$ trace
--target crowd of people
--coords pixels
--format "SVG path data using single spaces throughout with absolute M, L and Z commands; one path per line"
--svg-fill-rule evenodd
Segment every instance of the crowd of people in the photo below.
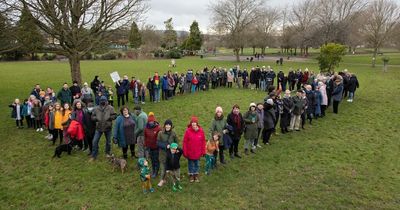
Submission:
M 22 128 L 25 120 L 28 128 L 32 128 L 41 133 L 46 129 L 48 133 L 45 138 L 49 139 L 54 146 L 58 138 L 60 144 L 72 144 L 76 149 L 87 151 L 91 161 L 95 161 L 98 155 L 100 136 L 105 135 L 105 152 L 107 157 L 111 157 L 111 141 L 121 148 L 124 159 L 128 159 L 128 148 L 132 158 L 138 158 L 138 164 L 141 168 L 141 177 L 144 192 L 154 192 L 150 180 L 159 177 L 158 187 L 162 187 L 167 181 L 171 183 L 173 192 L 181 190 L 180 179 L 180 158 L 182 154 L 188 161 L 189 182 L 199 182 L 200 166 L 200 159 L 205 156 L 205 174 L 209 175 L 216 167 L 218 162 L 224 166 L 227 162 L 225 156 L 227 150 L 231 160 L 239 159 L 243 156 L 239 151 L 239 144 L 242 137 L 244 138 L 244 155 L 256 154 L 257 149 L 270 144 L 271 135 L 279 131 L 278 126 L 282 134 L 303 129 L 306 123 L 312 124 L 314 119 L 323 118 L 328 107 L 332 105 L 333 113 L 337 114 L 339 105 L 343 98 L 348 98 L 347 102 L 353 102 L 356 90 L 359 86 L 357 77 L 346 70 L 335 74 L 321 73 L 315 74 L 307 69 L 290 70 L 286 76 L 281 70 L 276 74 L 271 67 L 254 67 L 249 71 L 236 66 L 228 70 L 214 67 L 209 71 L 207 67 L 195 73 L 191 70 L 181 74 L 168 72 L 160 76 L 157 72 L 145 83 L 133 77 L 130 82 L 127 75 L 114 84 L 120 114 L 116 113 L 113 106 L 114 89 L 110 86 L 106 86 L 97 75 L 89 85 L 85 82 L 81 88 L 75 81 L 70 88 L 66 82 L 57 94 L 49 87 L 43 90 L 38 83 L 31 92 L 29 97 L 22 102 L 18 98 L 10 105 L 17 128 Z M 247 88 L 266 92 L 267 97 L 263 101 L 256 103 L 256 99 L 247 107 L 242 109 L 236 104 L 232 106 L 225 118 L 223 107 L 217 106 L 208 129 L 204 129 L 195 115 L 191 117 L 181 142 L 174 130 L 174 124 L 169 118 L 161 125 L 153 112 L 145 113 L 140 104 L 145 104 L 145 97 L 149 95 L 149 101 L 156 103 L 162 100 L 170 100 L 175 96 L 224 87 L 232 88 L 234 83 L 238 88 Z M 135 105 L 133 110 L 128 108 L 130 91 Z

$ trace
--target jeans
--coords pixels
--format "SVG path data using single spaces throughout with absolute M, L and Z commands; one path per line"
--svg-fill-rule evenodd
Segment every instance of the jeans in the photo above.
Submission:
M 154 89 L 154 101 L 159 102 L 160 100 L 160 89 Z
M 191 89 L 191 93 L 194 93 L 196 90 L 196 85 L 192 84 Z
M 146 148 L 146 156 L 149 157 L 150 157 L 152 168 L 153 175 L 154 174 L 158 174 L 159 166 L 160 165 L 159 160 L 159 149 L 154 149 Z
M 105 134 L 106 141 L 105 150 L 106 154 L 110 154 L 111 152 L 111 131 L 101 132 L 97 130 L 96 129 L 95 134 L 93 140 L 92 157 L 95 158 L 97 157 L 98 153 L 99 145 L 99 141 L 103 133 Z
M 264 90 L 265 92 L 266 88 L 265 80 L 260 80 L 260 88 L 263 92 Z
M 349 92 L 349 99 L 353 99 L 354 97 L 354 92 Z
M 192 160 L 188 159 L 188 165 L 189 175 L 195 175 L 199 174 L 199 160 Z

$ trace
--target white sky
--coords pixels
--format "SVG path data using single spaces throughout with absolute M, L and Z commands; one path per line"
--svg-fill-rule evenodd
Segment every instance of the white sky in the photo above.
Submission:
M 161 30 L 164 29 L 164 21 L 171 17 L 173 18 L 173 24 L 175 30 L 184 30 L 188 31 L 191 23 L 195 20 L 199 23 L 200 30 L 204 33 L 207 33 L 210 22 L 210 16 L 211 14 L 208 7 L 210 1 L 218 1 L 216 0 L 149 0 L 150 10 L 146 14 L 146 24 L 151 24 L 157 27 L 156 28 Z M 293 3 L 298 2 L 303 0 L 265 0 L 267 6 L 274 7 L 283 8 L 291 6 Z

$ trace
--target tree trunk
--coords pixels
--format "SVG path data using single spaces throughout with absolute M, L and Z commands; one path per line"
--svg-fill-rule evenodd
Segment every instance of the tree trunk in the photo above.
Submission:
M 256 47 L 253 46 L 253 55 L 255 55 Z
M 241 53 L 239 54 L 243 55 L 243 51 L 244 47 L 241 47 L 240 50 Z
M 32 61 L 35 60 L 35 53 L 31 53 L 31 59 Z
M 378 48 L 374 48 L 373 56 L 372 61 L 372 67 L 375 68 L 376 64 L 376 57 L 378 50 Z
M 69 58 L 69 62 L 70 66 L 71 74 L 72 81 L 78 81 L 76 82 L 80 85 L 82 84 L 82 80 L 80 66 L 80 57 L 78 53 L 75 53 L 68 56 Z
M 294 48 L 294 56 L 297 56 L 297 48 L 298 47 Z
M 236 55 L 236 62 L 240 62 L 240 58 L 239 54 L 240 52 L 240 48 L 236 48 L 238 49 L 234 49 L 235 57 Z

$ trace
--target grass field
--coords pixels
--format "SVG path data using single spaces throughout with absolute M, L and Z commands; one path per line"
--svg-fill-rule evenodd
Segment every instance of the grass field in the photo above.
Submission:
M 10 110 L 7 106 L 17 97 L 22 98 L 27 97 L 35 83 L 40 83 L 44 87 L 50 86 L 58 90 L 64 81 L 69 82 L 68 62 L 14 62 L 0 63 L 0 78 L 3 82 L 0 101 L 0 131 L 1 144 L 0 209 L 78 209 L 85 207 L 92 209 L 293 209 L 398 209 L 400 205 L 400 166 L 399 119 L 400 66 L 390 67 L 388 73 L 382 73 L 381 68 L 372 69 L 368 66 L 369 60 L 346 57 L 341 67 L 357 74 L 361 86 L 353 103 L 342 102 L 339 109 L 340 115 L 333 115 L 330 109 L 326 118 L 317 121 L 302 132 L 272 137 L 272 145 L 259 149 L 257 154 L 238 160 L 229 161 L 227 166 L 218 168 L 211 176 L 201 176 L 201 184 L 189 184 L 187 180 L 187 161 L 182 158 L 183 192 L 174 194 L 169 187 L 157 188 L 155 193 L 148 195 L 142 195 L 138 174 L 134 169 L 134 161 L 130 159 L 128 173 L 122 175 L 118 172 L 113 173 L 111 168 L 104 156 L 104 139 L 101 140 L 99 159 L 94 163 L 87 162 L 88 158 L 84 152 L 75 152 L 70 156 L 63 155 L 61 159 L 50 159 L 55 149 L 43 137 L 45 133 L 37 133 L 32 130 L 16 130 L 14 121 L 10 117 Z M 153 111 L 162 124 L 168 117 L 173 120 L 177 134 L 181 138 L 191 115 L 199 116 L 201 126 L 208 130 L 216 105 L 222 105 L 226 115 L 233 104 L 238 103 L 244 113 L 250 102 L 259 102 L 265 97 L 264 93 L 249 90 L 227 89 L 218 89 L 175 98 L 170 101 L 154 104 L 147 103 L 143 108 L 145 112 Z M 116 69 L 122 75 L 134 75 L 142 80 L 153 74 L 154 71 L 164 72 L 168 70 L 169 60 L 155 60 L 151 61 L 82 61 L 83 79 L 90 82 L 96 74 L 110 84 L 111 80 L 108 74 Z M 236 63 L 193 58 L 177 60 L 178 67 L 172 71 L 181 72 L 188 68 L 200 69 L 206 66 L 217 66 L 230 67 Z M 286 63 L 282 68 L 286 71 L 290 67 L 316 69 L 318 65 L 314 62 L 306 63 Z M 113 153 L 121 156 L 121 151 L 113 145 Z M 240 63 L 241 66 L 250 67 L 250 63 Z M 274 65 L 270 62 L 256 65 Z M 131 101 L 129 106 L 134 107 Z M 201 170 L 204 164 L 202 159 Z M 153 181 L 154 186 L 158 179 Z

